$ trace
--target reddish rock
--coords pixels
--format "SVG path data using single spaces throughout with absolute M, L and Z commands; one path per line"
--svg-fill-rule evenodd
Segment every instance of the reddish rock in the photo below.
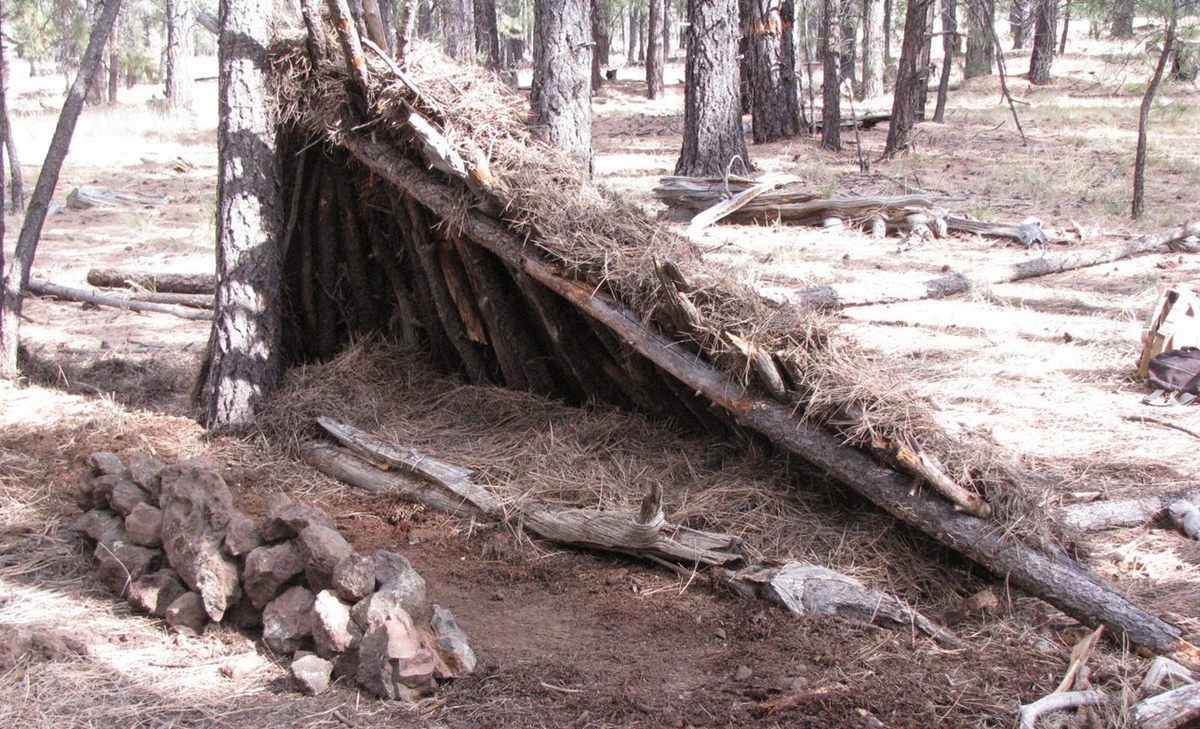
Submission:
M 239 511 L 235 511 L 230 514 L 230 519 L 225 533 L 224 546 L 227 552 L 233 556 L 239 556 L 247 554 L 260 546 L 263 542 L 259 528 L 254 519 Z
M 97 476 L 114 475 L 124 475 L 126 471 L 125 467 L 120 458 L 115 453 L 107 452 L 97 452 L 92 454 L 88 457 L 87 462 L 93 474 Z
M 189 591 L 175 572 L 169 569 L 163 569 L 146 575 L 131 583 L 128 599 L 131 606 L 135 609 L 155 617 L 164 617 L 169 607 L 182 595 Z
M 352 554 L 340 560 L 335 567 L 332 576 L 332 587 L 342 599 L 352 603 L 360 600 L 369 594 L 375 589 L 376 583 L 375 564 L 374 559 L 356 554 Z
M 334 569 L 340 561 L 354 555 L 354 549 L 337 530 L 329 527 L 314 524 L 306 527 L 299 534 L 299 545 L 305 560 L 307 579 L 311 588 L 316 591 L 328 589 L 332 586 Z
M 128 467 L 129 475 L 132 481 L 147 492 L 153 499 L 157 500 L 161 486 L 160 475 L 164 467 L 163 463 L 156 458 L 143 452 L 137 451 L 129 454 Z
M 304 571 L 305 562 L 298 546 L 292 540 L 277 545 L 256 548 L 246 556 L 243 572 L 243 588 L 254 606 L 261 609 L 277 596 L 282 586 L 294 577 Z
M 221 549 L 233 507 L 231 494 L 221 476 L 213 470 L 199 467 L 179 468 L 178 464 L 167 468 L 162 473 L 161 507 L 163 515 L 163 543 L 169 562 L 189 587 L 203 597 L 206 611 L 211 620 L 219 621 L 228 607 L 236 601 L 240 594 L 237 563 Z
M 197 633 L 201 632 L 208 621 L 208 617 L 203 598 L 197 593 L 188 591 L 174 600 L 168 607 L 164 615 L 167 625 L 174 629 L 184 628 Z
M 361 641 L 358 654 L 358 683 L 365 689 L 382 698 L 405 700 L 413 700 L 433 691 L 436 685 L 434 679 L 435 659 L 408 617 L 403 613 L 390 617 L 370 630 Z
M 129 537 L 124 527 L 123 520 L 110 511 L 102 509 L 92 509 L 86 513 L 72 524 L 70 529 L 85 536 L 94 542 L 104 542 L 111 548 L 113 542 L 120 541 L 128 541 Z
M 298 501 L 286 495 L 280 494 L 272 497 L 268 504 L 267 512 L 262 527 L 262 537 L 267 543 L 296 536 L 305 528 L 311 525 L 317 525 L 334 528 L 334 521 L 328 513 L 316 507 Z
M 312 636 L 312 610 L 314 603 L 314 594 L 304 587 L 297 586 L 291 588 L 267 605 L 263 613 L 263 640 L 271 650 L 280 655 L 291 654 L 300 648 L 304 639 Z
M 293 683 L 301 693 L 312 696 L 318 695 L 326 691 L 329 685 L 333 666 L 331 662 L 314 655 L 307 655 L 293 661 L 291 667 L 291 677 Z
M 136 544 L 147 547 L 160 547 L 162 543 L 162 528 L 163 516 L 161 510 L 147 503 L 139 503 L 130 510 L 124 521 L 124 525 L 131 541 Z
M 98 542 L 93 554 L 97 564 L 97 577 L 106 587 L 118 596 L 126 596 L 132 583 L 151 571 L 161 559 L 162 552 L 139 546 L 126 541 L 115 541 L 110 545 L 103 542 Z

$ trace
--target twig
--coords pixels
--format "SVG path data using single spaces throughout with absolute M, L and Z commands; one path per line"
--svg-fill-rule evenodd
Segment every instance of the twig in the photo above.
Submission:
M 1034 729 L 1037 722 L 1043 715 L 1060 711 L 1107 703 L 1109 697 L 1103 691 L 1091 690 L 1050 694 L 1034 702 L 1021 706 L 1019 711 L 1020 729 Z
M 1177 430 L 1200 440 L 1200 432 L 1195 431 L 1184 426 L 1155 418 L 1144 416 L 1124 416 L 1123 420 L 1130 422 L 1146 422 Z

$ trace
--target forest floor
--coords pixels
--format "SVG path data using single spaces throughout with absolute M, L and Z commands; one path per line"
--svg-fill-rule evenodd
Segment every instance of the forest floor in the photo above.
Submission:
M 728 593 L 701 574 L 690 580 L 645 563 L 542 545 L 506 528 L 480 529 L 398 501 L 361 495 L 303 466 L 288 449 L 307 424 L 246 440 L 211 438 L 195 423 L 188 396 L 208 334 L 208 324 L 33 298 L 24 307 L 25 380 L 0 386 L 0 727 L 125 727 L 439 727 L 915 727 L 1012 726 L 1017 708 L 1057 686 L 1082 626 L 1035 599 L 1019 595 L 849 495 L 808 486 L 755 446 L 678 433 L 623 412 L 574 410 L 526 395 L 465 386 L 428 371 L 419 359 L 355 349 L 334 363 L 293 373 L 273 422 L 290 423 L 320 411 L 400 434 L 427 452 L 469 466 L 522 498 L 545 493 L 587 507 L 606 500 L 606 485 L 666 481 L 672 510 L 739 515 L 713 519 L 771 557 L 814 560 L 900 595 L 934 618 L 950 618 L 968 595 L 989 588 L 1000 607 L 953 621 L 966 647 L 949 651 L 922 637 L 826 618 L 799 619 Z M 218 627 L 198 637 L 171 636 L 160 622 L 132 614 L 93 578 L 89 553 L 67 528 L 78 513 L 69 495 L 92 452 L 140 450 L 168 461 L 205 453 L 220 465 L 242 509 L 259 515 L 268 496 L 281 490 L 326 507 L 360 553 L 384 546 L 406 554 L 471 637 L 481 662 L 478 671 L 415 707 L 376 701 L 344 683 L 316 698 L 289 691 L 286 666 L 249 635 Z M 907 383 L 934 403 L 945 428 L 983 432 L 1031 469 L 1057 478 L 1048 509 L 1087 491 L 1109 499 L 1199 486 L 1197 440 L 1164 422 L 1200 432 L 1200 408 L 1149 413 L 1134 377 L 1142 329 L 1161 290 L 1200 281 L 1200 256 L 1163 253 L 938 300 L 843 310 L 841 334 L 894 362 Z M 1152 60 L 1138 51 L 1078 38 L 1055 66 L 1055 82 L 1039 89 L 1010 77 L 1028 144 L 1017 134 L 993 76 L 951 92 L 946 124 L 922 124 L 915 151 L 861 174 L 853 145 L 833 154 L 808 137 L 749 148 L 756 167 L 799 175 L 818 190 L 930 191 L 958 211 L 997 221 L 1037 216 L 1050 228 L 1084 227 L 1083 247 L 1200 218 L 1200 142 L 1194 129 L 1200 94 L 1194 86 L 1165 86 L 1154 109 L 1145 220 L 1131 224 L 1127 214 L 1140 91 Z M 88 268 L 108 266 L 178 272 L 211 271 L 215 202 L 215 84 L 200 85 L 201 107 L 192 119 L 166 119 L 135 95 L 118 107 L 86 111 L 54 199 L 83 184 L 171 197 L 166 206 L 63 211 L 47 219 L 34 275 L 67 285 L 82 285 Z M 929 241 L 909 248 L 860 234 L 780 226 L 716 225 L 696 237 L 698 247 L 750 276 L 768 266 L 811 284 L 934 274 L 1038 256 L 1007 243 L 968 237 Z M 596 180 L 659 213 L 651 188 L 674 167 L 682 130 L 682 69 L 674 63 L 664 99 L 645 101 L 637 67 L 624 68 L 596 97 Z M 1089 566 L 1147 608 L 1200 634 L 1200 545 L 1157 525 L 1092 534 L 1083 545 Z M 1099 725 L 1121 726 L 1148 661 L 1106 643 L 1091 661 L 1091 682 L 1116 696 Z M 13 123 L 26 164 L 40 158 L 56 116 L 40 106 L 53 95 L 30 81 Z M 887 125 L 862 133 L 863 152 L 877 158 Z M 14 654 L 20 632 L 33 637 L 33 653 Z M 783 711 L 769 707 L 784 696 L 808 697 Z M 7 251 L 22 218 L 8 213 Z M 1012 54 L 1008 69 L 1023 69 L 1027 56 Z M 38 166 L 25 164 L 30 187 Z

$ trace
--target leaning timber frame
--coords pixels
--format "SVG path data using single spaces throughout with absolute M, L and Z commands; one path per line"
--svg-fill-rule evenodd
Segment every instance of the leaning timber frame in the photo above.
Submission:
M 607 280 L 606 262 L 584 265 L 559 255 L 550 235 L 519 209 L 528 199 L 506 187 L 504 162 L 494 150 L 448 132 L 447 107 L 424 98 L 417 74 L 357 38 L 352 22 L 323 26 L 339 35 L 339 43 L 295 41 L 275 53 L 280 76 L 306 85 L 281 92 L 285 112 L 281 134 L 284 198 L 291 201 L 284 233 L 283 332 L 285 351 L 292 362 L 330 358 L 356 337 L 379 333 L 424 346 L 441 366 L 476 383 L 516 387 L 578 403 L 601 400 L 692 425 L 757 433 L 917 529 L 1088 624 L 1102 624 L 1140 649 L 1195 657 L 1179 628 L 1137 607 L 1065 555 L 1014 536 L 993 517 L 990 505 L 905 435 L 880 428 L 858 438 L 837 423 L 806 413 L 805 360 L 759 343 L 715 321 L 694 280 L 670 260 L 649 262 L 648 285 L 634 295 Z M 856 422 L 866 416 L 849 406 L 839 414 Z M 581 176 L 563 175 L 569 187 Z M 638 215 L 618 206 L 614 214 Z

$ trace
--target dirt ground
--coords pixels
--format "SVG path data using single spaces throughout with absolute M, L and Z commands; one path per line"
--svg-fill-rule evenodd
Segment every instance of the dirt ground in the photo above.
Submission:
M 295 371 L 260 438 L 212 439 L 193 421 L 188 396 L 208 330 L 205 323 L 34 299 L 25 304 L 26 380 L 0 386 L 0 727 L 418 726 L 445 727 L 997 727 L 1013 725 L 1016 707 L 1054 690 L 1083 628 L 1050 607 L 1014 592 L 864 504 L 752 444 L 676 432 L 624 412 L 577 411 L 525 395 L 468 388 L 429 371 L 417 354 L 355 350 L 332 364 Z M 90 555 L 66 528 L 78 514 L 68 495 L 91 452 L 139 450 L 170 460 L 206 453 L 221 465 L 242 509 L 260 514 L 269 494 L 285 491 L 328 508 L 360 553 L 386 546 L 406 553 L 429 583 L 434 599 L 454 611 L 481 659 L 478 671 L 414 707 L 378 702 L 343 683 L 318 698 L 289 691 L 285 664 L 248 636 L 220 627 L 197 637 L 174 636 L 106 594 L 90 573 Z M 841 334 L 888 357 L 903 380 L 934 403 L 947 430 L 983 432 L 1031 469 L 1057 479 L 1047 509 L 1078 500 L 1175 491 L 1196 486 L 1197 438 L 1163 422 L 1200 432 L 1200 409 L 1149 413 L 1133 375 L 1142 324 L 1165 286 L 1196 286 L 1200 269 L 1196 256 L 1160 254 L 976 292 L 956 299 L 846 309 Z M 915 152 L 860 174 L 854 148 L 826 153 L 809 137 L 749 149 L 758 168 L 797 174 L 820 190 L 930 190 L 955 210 L 998 221 L 1036 216 L 1051 228 L 1084 227 L 1086 246 L 1199 218 L 1200 153 L 1193 122 L 1200 95 L 1193 86 L 1164 88 L 1155 111 L 1145 220 L 1134 226 L 1126 216 L 1137 108 L 1148 59 L 1080 36 L 1045 89 L 1011 78 L 1029 145 L 1023 146 L 993 79 L 974 80 L 951 96 L 946 125 L 924 124 Z M 704 573 L 685 578 L 652 565 L 532 542 L 515 528 L 460 523 L 399 501 L 361 495 L 301 465 L 292 449 L 324 412 L 473 469 L 509 503 L 535 499 L 590 506 L 624 505 L 651 480 L 663 484 L 670 512 L 691 524 L 734 531 L 765 557 L 806 559 L 847 572 L 951 623 L 966 647 L 948 650 L 923 637 L 825 618 L 798 619 L 729 593 Z M 88 268 L 110 266 L 177 271 L 211 271 L 215 183 L 215 98 L 189 119 L 165 119 L 136 96 L 120 107 L 87 111 L 55 199 L 83 184 L 171 196 L 170 204 L 152 208 L 63 211 L 47 221 L 34 275 L 80 286 Z M 932 275 L 1039 255 L 1000 242 L 966 237 L 907 247 L 849 232 L 722 224 L 698 235 L 697 246 L 765 287 Z M 674 166 L 682 125 L 682 87 L 675 82 L 660 101 L 642 99 L 638 68 L 623 68 L 596 98 L 596 179 L 659 213 L 650 190 Z M 1090 566 L 1153 611 L 1197 634 L 1199 545 L 1157 525 L 1091 535 L 1084 545 Z M 1095 725 L 1121 726 L 1148 662 L 1107 643 L 1091 661 L 1091 681 L 1117 697 Z M 26 104 L 14 123 L 26 163 L 39 158 L 55 116 Z M 950 619 L 963 599 L 985 588 L 1001 598 L 998 610 Z M 877 157 L 887 132 L 883 126 L 862 134 L 863 152 Z M 21 216 L 7 214 L 8 251 Z M 788 709 L 770 708 L 786 696 L 806 697 Z

